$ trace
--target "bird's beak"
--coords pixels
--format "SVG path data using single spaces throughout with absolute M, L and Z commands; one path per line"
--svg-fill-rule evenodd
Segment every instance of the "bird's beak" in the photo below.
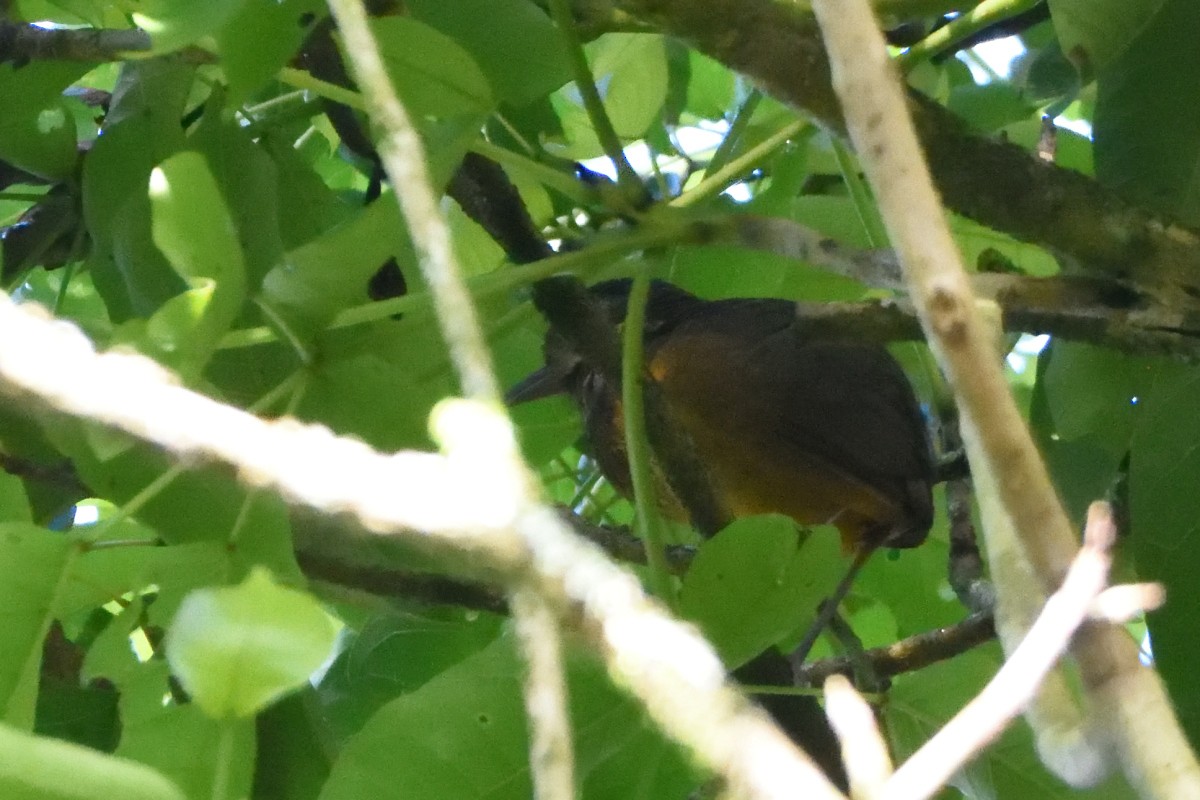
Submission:
M 510 389 L 505 396 L 505 403 L 512 406 L 567 392 L 567 378 L 575 368 L 575 364 L 560 361 L 546 366 L 532 373 Z

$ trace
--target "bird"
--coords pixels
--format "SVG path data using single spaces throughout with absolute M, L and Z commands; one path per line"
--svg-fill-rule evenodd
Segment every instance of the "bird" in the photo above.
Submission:
M 815 335 L 797 314 L 793 301 L 764 298 L 704 300 L 666 281 L 652 280 L 645 309 L 644 342 L 646 379 L 654 381 L 673 422 L 689 440 L 724 515 L 730 519 L 765 513 L 785 514 L 801 526 L 830 525 L 838 529 L 844 550 L 864 557 L 878 547 L 911 548 L 925 541 L 933 521 L 932 486 L 936 477 L 928 424 L 904 371 L 884 345 Z M 544 342 L 545 365 L 512 388 L 505 397 L 511 405 L 555 394 L 567 394 L 580 408 L 589 451 L 613 487 L 628 497 L 631 491 L 619 382 L 590 361 L 552 324 Z M 629 278 L 595 284 L 588 292 L 616 327 L 623 323 L 631 287 Z M 660 488 L 660 503 L 670 517 L 687 520 L 685 504 L 666 487 Z

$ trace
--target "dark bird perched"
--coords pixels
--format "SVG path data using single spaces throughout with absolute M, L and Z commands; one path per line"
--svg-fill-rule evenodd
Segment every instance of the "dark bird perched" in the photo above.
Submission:
M 654 381 L 668 420 L 688 440 L 722 519 L 771 512 L 788 515 L 802 525 L 830 524 L 839 528 L 844 549 L 855 553 L 854 563 L 788 660 L 772 647 L 739 669 L 737 679 L 754 683 L 791 684 L 790 665 L 801 664 L 869 555 L 880 546 L 915 547 L 925 540 L 933 519 L 931 492 L 934 470 L 927 426 L 905 374 L 883 346 L 813 335 L 790 301 L 770 299 L 702 300 L 666 282 L 654 281 L 650 288 L 644 322 L 645 374 Z M 552 325 L 545 338 L 545 366 L 514 387 L 506 398 L 512 404 L 565 392 L 580 406 L 590 450 L 606 477 L 622 494 L 631 494 L 631 479 L 625 444 L 620 379 L 573 343 L 588 326 L 575 324 L 569 333 Z M 844 790 L 847 784 L 836 741 L 813 697 L 769 696 L 762 702 L 785 731 L 819 762 L 832 781 Z M 624 322 L 632 281 L 619 279 L 592 286 L 590 296 L 614 327 Z M 659 481 L 659 500 L 670 515 L 682 520 L 699 515 L 667 487 L 669 481 Z
M 791 301 L 772 299 L 702 300 L 666 282 L 654 281 L 647 301 L 644 344 L 647 375 L 655 381 L 673 420 L 687 436 L 726 518 L 773 512 L 788 515 L 802 525 L 829 524 L 839 528 L 845 550 L 864 555 L 879 546 L 914 547 L 923 542 L 933 521 L 931 493 L 934 471 L 927 426 L 906 376 L 888 351 L 880 345 L 818 338 L 808 334 Z M 627 496 L 631 485 L 623 432 L 620 388 L 552 326 L 545 341 L 546 365 L 509 391 L 510 404 L 565 392 L 580 406 L 590 447 L 604 475 Z M 623 321 L 632 282 L 618 279 L 590 288 L 616 326 Z M 687 519 L 683 503 L 668 492 L 663 506 L 674 517 Z

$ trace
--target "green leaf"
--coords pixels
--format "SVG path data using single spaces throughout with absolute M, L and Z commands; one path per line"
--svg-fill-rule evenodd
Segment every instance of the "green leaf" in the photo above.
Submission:
M 0 523 L 0 601 L 4 622 L 0 627 L 0 720 L 27 728 L 32 727 L 32 717 L 37 690 L 38 670 L 41 660 L 43 638 L 50 623 L 55 617 L 65 576 L 70 572 L 77 551 L 65 536 L 30 524 Z
M 668 72 L 665 39 L 660 35 L 614 33 L 605 35 L 587 47 L 595 80 L 603 98 L 605 108 L 619 137 L 626 139 L 641 138 L 660 117 L 667 95 Z
M 1183 65 L 1194 65 L 1195 44 L 1200 38 L 1200 17 L 1192 0 L 1166 0 L 1161 10 L 1121 56 L 1099 74 L 1094 124 L 1096 173 L 1101 182 L 1129 198 L 1194 225 L 1200 224 L 1200 86 L 1195 69 Z
M 263 281 L 263 297 L 310 337 L 323 330 L 336 313 L 348 307 L 368 302 L 366 287 L 369 280 L 386 260 L 409 253 L 406 230 L 398 224 L 399 210 L 393 195 L 388 195 L 363 208 L 352 218 L 286 254 L 283 264 L 270 272 Z
M 322 0 L 275 0 L 271 2 L 244 2 L 229 18 L 216 34 L 217 47 L 222 67 L 230 85 L 229 105 L 237 105 L 245 101 L 264 84 L 271 80 L 296 52 L 312 28 L 303 22 L 315 17 L 325 8 Z
M 522 667 L 514 654 L 512 636 L 503 636 L 486 648 L 446 670 L 420 688 L 385 705 L 342 750 L 319 800 L 346 800 L 370 797 L 380 800 L 445 800 L 452 798 L 526 798 L 530 796 L 526 719 L 522 701 Z M 646 723 L 642 709 L 618 692 L 595 662 L 585 658 L 569 658 L 568 665 L 572 726 L 575 734 L 577 774 L 585 797 L 653 798 L 686 796 L 697 784 L 677 748 L 663 741 Z
M 0 795 L 9 800 L 109 800 L 116 797 L 125 800 L 184 800 L 184 796 L 177 787 L 157 772 L 135 762 L 100 753 L 89 748 L 59 740 L 25 734 L 0 723 Z
M 1200 368 L 1169 363 L 1163 364 L 1151 386 L 1140 398 L 1132 443 L 1129 484 L 1132 524 L 1131 542 L 1141 577 L 1164 583 L 1169 602 L 1161 609 L 1146 616 L 1156 664 L 1167 685 L 1178 715 L 1194 747 L 1200 740 L 1200 693 L 1196 693 L 1196 664 L 1200 658 L 1200 640 L 1196 635 L 1196 621 L 1200 616 L 1200 593 L 1195 592 L 1195 545 L 1200 529 L 1200 431 L 1200 416 L 1196 412 L 1196 399 L 1200 386 Z
M 242 800 L 250 796 L 254 765 L 255 733 L 253 720 L 215 720 L 207 716 L 195 705 L 164 704 L 162 699 L 169 688 L 161 677 L 146 669 L 144 676 L 149 688 L 157 688 L 155 697 L 139 689 L 143 702 L 154 699 L 158 702 L 135 708 L 122 697 L 123 738 L 116 754 L 137 760 L 155 769 L 173 781 L 190 798 L 209 800 Z
M 188 596 L 176 615 L 168 635 L 167 652 L 170 666 L 199 706 L 212 718 L 222 719 L 252 716 L 278 697 L 301 686 L 328 657 L 337 633 L 333 620 L 308 594 L 276 585 L 267 571 L 258 567 L 240 586 L 199 590 Z
M 830 593 L 846 569 L 837 536 L 824 529 L 808 535 L 802 545 L 796 525 L 790 518 L 772 515 L 738 520 L 702 545 L 683 582 L 680 593 L 680 615 L 698 624 L 717 649 L 727 667 L 733 670 L 814 617 L 820 601 Z
M 406 17 L 389 17 L 371 21 L 371 28 L 390 76 L 408 111 L 415 116 L 445 117 L 466 114 L 488 114 L 495 104 L 489 83 L 469 53 L 453 39 L 425 24 Z
M 501 640 L 447 671 L 420 689 L 388 703 L 345 745 L 320 796 L 320 800 L 356 800 L 369 796 L 377 800 L 528 797 L 531 791 L 527 765 L 525 719 L 521 696 L 520 666 L 515 657 L 510 640 Z
M 1079 68 L 1085 77 L 1093 75 L 1121 56 L 1163 5 L 1163 0 L 1049 0 L 1051 16 L 1062 50 Z
M 689 50 L 687 55 L 690 74 L 687 89 L 685 104 L 686 110 L 703 119 L 718 120 L 723 119 L 733 105 L 735 98 L 736 80 L 734 74 L 724 65 L 695 51 Z
M 139 4 L 139 9 L 131 14 L 134 23 L 150 35 L 155 53 L 165 53 L 195 43 L 204 36 L 214 33 L 232 16 L 238 12 L 246 0 L 209 0 L 203 3 L 198 3 L 191 0 L 143 0 Z
M 78 159 L 75 123 L 61 96 L 62 91 L 90 68 L 87 64 L 43 60 L 23 65 L 19 70 L 8 64 L 0 65 L 0 106 L 6 110 L 0 117 L 0 157 L 17 167 L 55 182 L 65 179 L 73 172 Z
M 358 626 L 359 630 L 329 669 L 319 688 L 324 716 L 335 733 L 344 737 L 357 733 L 384 704 L 419 689 L 442 673 L 487 647 L 497 638 L 504 621 L 494 615 L 463 611 L 450 607 L 425 609 L 407 613 L 387 612 L 374 615 Z
M 468 51 L 485 75 L 498 99 L 517 106 L 524 105 L 562 86 L 571 77 L 565 47 L 559 32 L 542 9 L 524 0 L 460 0 L 450 3 L 439 0 L 411 0 L 406 5 L 413 17 L 437 29 L 453 39 Z
M 240 313 L 246 292 L 245 265 L 235 227 L 203 155 L 186 151 L 170 157 L 151 172 L 150 192 L 154 241 L 191 289 L 155 314 L 147 329 L 148 342 L 165 361 L 189 380 L 197 378 L 218 343 Z
M 236 248 L 241 252 L 245 267 L 246 292 L 257 291 L 266 274 L 282 260 L 284 249 L 280 233 L 280 190 L 275 163 L 269 154 L 256 144 L 244 128 L 225 114 L 221 108 L 210 105 L 201 123 L 188 140 L 189 148 L 201 152 L 223 200 L 236 234 Z
M 180 120 L 195 70 L 168 58 L 124 63 L 103 132 L 83 161 L 83 212 L 95 247 L 90 258 L 90 274 L 114 321 L 122 322 L 134 314 L 147 315 L 186 287 L 153 242 L 151 232 L 150 203 L 146 190 L 151 169 L 184 145 Z

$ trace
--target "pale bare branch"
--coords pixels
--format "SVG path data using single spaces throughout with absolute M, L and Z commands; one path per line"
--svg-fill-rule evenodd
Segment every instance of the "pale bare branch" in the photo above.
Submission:
M 839 740 L 849 783 L 851 800 L 874 800 L 882 796 L 883 790 L 892 773 L 892 765 L 887 745 L 876 722 L 873 709 L 844 676 L 834 675 L 826 680 L 824 688 L 826 713 Z
M 816 0 L 813 5 L 830 55 L 834 83 L 852 140 L 873 187 L 929 343 L 952 384 L 961 416 L 963 434 L 974 473 L 984 469 L 994 479 L 999 500 L 1044 591 L 1053 592 L 1062 581 L 1076 551 L 1075 536 L 1038 453 L 1012 399 L 994 354 L 988 329 L 979 316 L 970 284 L 951 238 L 919 146 L 903 94 L 869 6 L 862 0 Z M 1200 771 L 1154 673 L 1139 666 L 1136 649 L 1126 632 L 1108 624 L 1089 623 L 1080 628 L 1073 647 L 1086 687 L 1115 727 L 1107 730 L 1123 758 L 1126 776 L 1145 797 L 1200 797 Z M 1140 684 L 1139 696 L 1147 700 L 1141 714 L 1154 717 L 1154 741 L 1170 743 L 1160 750 L 1147 746 L 1146 725 L 1105 704 L 1116 700 L 1113 683 Z M 1175 762 L 1164 761 L 1164 749 Z
M 527 671 L 524 690 L 526 711 L 530 726 L 530 761 L 536 800 L 570 800 L 575 796 L 572 739 L 567 707 L 567 695 L 562 650 L 562 639 L 559 623 L 551 608 L 532 589 L 518 589 L 511 597 L 510 604 L 515 621 L 515 629 L 526 664 Z

